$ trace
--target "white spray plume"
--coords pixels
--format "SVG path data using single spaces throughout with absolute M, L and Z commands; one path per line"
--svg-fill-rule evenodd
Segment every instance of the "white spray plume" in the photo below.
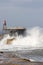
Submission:
M 27 32 L 27 36 L 26 37 L 18 36 L 13 38 L 17 38 L 13 40 L 12 43 L 13 44 L 7 45 L 6 43 L 7 39 L 8 39 L 12 38 L 8 35 L 7 34 L 5 38 L 5 35 L 4 37 L 0 42 L 0 49 L 4 49 L 13 50 L 26 50 L 39 49 L 43 49 L 43 29 L 39 27 L 37 27 L 27 30 L 26 34 Z

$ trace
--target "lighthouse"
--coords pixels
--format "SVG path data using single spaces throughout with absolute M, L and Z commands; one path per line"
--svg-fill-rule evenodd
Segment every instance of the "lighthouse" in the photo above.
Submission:
M 6 19 L 5 21 L 4 19 L 3 24 L 3 30 L 7 29 Z

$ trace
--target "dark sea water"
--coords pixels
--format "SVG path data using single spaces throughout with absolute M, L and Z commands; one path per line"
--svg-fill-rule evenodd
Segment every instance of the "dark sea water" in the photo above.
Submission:
M 27 53 L 22 54 L 24 53 L 20 54 L 22 52 L 18 51 L 20 52 L 15 53 L 17 52 L 1 52 L 0 55 L 0 65 L 2 64 L 7 65 L 8 64 L 9 65 L 13 65 L 13 64 L 17 65 L 15 64 L 20 65 L 18 64 L 23 65 L 43 65 L 42 59 L 40 58 L 43 58 L 43 54 L 42 56 L 43 52 L 40 56 L 40 53 L 41 51 L 36 54 L 35 54 L 37 51 L 34 52 L 34 50 L 32 54 L 27 52 Z M 28 62 L 29 58 L 34 58 L 35 60 L 38 59 L 37 61 L 33 62 L 34 61 L 30 62 L 29 61 Z M 38 62 L 39 58 L 41 62 Z M 43 51 L 43 50 L 42 49 L 42 51 Z M 26 60 L 23 60 L 24 59 Z M 28 59 L 28 60 L 27 61 L 27 59 Z
M 28 52 L 29 51 L 16 51 L 16 54 L 18 57 L 26 59 L 31 60 L 31 62 L 43 62 L 43 48 L 42 50 L 38 49 L 36 50 L 32 50 Z

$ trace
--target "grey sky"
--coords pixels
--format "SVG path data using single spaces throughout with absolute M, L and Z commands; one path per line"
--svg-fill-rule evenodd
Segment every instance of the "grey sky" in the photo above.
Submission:
M 9 27 L 12 26 L 21 26 L 28 27 L 39 26 L 43 27 L 43 0 L 0 0 L 0 28 L 2 28 L 2 23 L 5 18 L 7 21 L 7 23 Z

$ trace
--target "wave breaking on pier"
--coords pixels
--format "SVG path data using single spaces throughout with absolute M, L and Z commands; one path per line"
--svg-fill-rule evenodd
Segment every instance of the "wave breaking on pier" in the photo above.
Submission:
M 21 35 L 19 36 L 18 35 L 15 37 L 15 36 L 11 36 L 9 34 L 4 35 L 3 39 L 0 40 L 0 51 L 4 50 L 3 51 L 14 51 L 18 56 L 23 57 L 28 59 L 28 58 L 32 60 L 33 59 L 33 62 L 35 59 L 36 61 L 39 60 L 39 61 L 43 61 L 43 51 L 41 56 L 41 53 L 38 53 L 38 52 L 41 52 L 43 50 L 43 28 L 40 28 L 40 27 L 36 27 L 26 30 L 26 36 L 25 36 L 24 37 Z M 41 51 L 39 51 L 40 49 Z M 9 40 L 10 40 L 10 41 Z M 9 42 L 8 41 L 9 41 Z M 35 50 L 35 51 L 34 50 Z M 37 51 L 38 50 L 38 51 Z M 36 52 L 35 52 L 36 51 Z M 38 54 L 37 53 L 38 53 Z M 39 55 L 38 55 L 39 54 Z

